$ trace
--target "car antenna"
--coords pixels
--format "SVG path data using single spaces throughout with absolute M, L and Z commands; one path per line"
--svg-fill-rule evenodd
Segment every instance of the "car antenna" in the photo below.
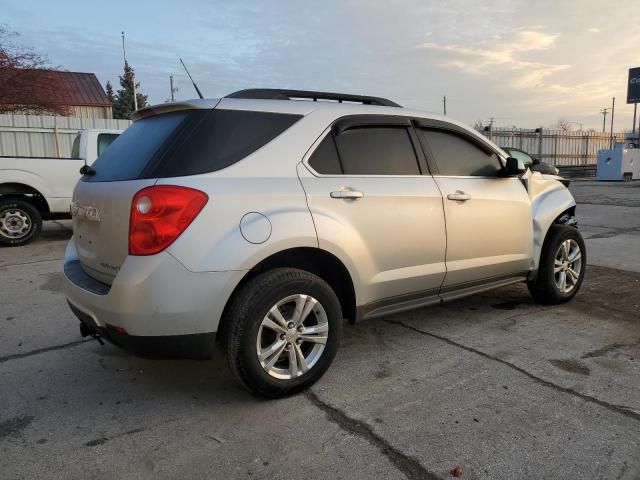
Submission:
M 179 58 L 180 61 L 182 65 L 190 79 L 200 99 L 204 99 L 204 98 L 201 92 L 193 79 L 190 74 L 186 66 L 181 58 Z

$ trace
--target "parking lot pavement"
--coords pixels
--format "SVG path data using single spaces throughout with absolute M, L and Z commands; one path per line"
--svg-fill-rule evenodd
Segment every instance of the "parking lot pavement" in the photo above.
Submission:
M 569 187 L 578 204 L 577 212 L 580 228 L 586 241 L 590 264 L 598 265 L 640 272 L 640 182 L 615 182 L 573 181 Z
M 439 306 L 346 326 L 343 343 L 332 368 L 309 392 L 287 399 L 269 402 L 250 396 L 234 382 L 219 355 L 209 362 L 142 360 L 111 347 L 80 339 L 75 321 L 60 292 L 62 255 L 69 234 L 68 223 L 50 225 L 46 237 L 25 248 L 0 250 L 0 478 L 7 478 L 319 478 L 452 478 L 450 470 L 460 465 L 464 478 L 638 478 L 640 474 L 640 272 L 634 256 L 639 248 L 637 186 L 574 181 L 572 189 L 578 200 L 581 229 L 587 238 L 590 265 L 583 288 L 573 302 L 556 308 L 533 304 L 523 285 L 516 285 Z M 618 249 L 606 250 L 607 240 L 621 242 Z M 632 209 L 626 221 L 621 207 Z

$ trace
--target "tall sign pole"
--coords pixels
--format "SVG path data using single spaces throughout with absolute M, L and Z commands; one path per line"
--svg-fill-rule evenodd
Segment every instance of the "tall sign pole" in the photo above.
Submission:
M 132 87 L 133 93 L 134 111 L 138 111 L 137 100 L 137 96 L 135 82 L 135 76 L 132 70 Z M 126 66 L 127 63 L 126 53 L 125 38 L 125 34 L 123 30 L 122 32 L 121 31 L 122 35 L 123 57 Z
M 615 97 L 613 97 L 612 100 L 611 118 L 610 129 L 610 147 L 612 150 L 615 146 L 615 144 L 613 134 L 614 121 L 615 109 Z
M 636 119 L 637 105 L 640 101 L 640 67 L 629 68 L 628 84 L 627 97 L 627 104 L 634 104 L 633 132 L 636 133 Z M 636 144 L 636 148 L 640 148 L 640 124 L 638 127 L 638 138 Z

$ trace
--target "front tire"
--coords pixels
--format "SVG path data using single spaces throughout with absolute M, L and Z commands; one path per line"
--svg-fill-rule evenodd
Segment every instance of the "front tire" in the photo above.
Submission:
M 528 288 L 531 294 L 537 302 L 550 305 L 563 303 L 572 299 L 578 291 L 583 281 L 586 269 L 586 250 L 583 238 L 576 228 L 564 225 L 553 225 L 550 229 L 545 240 L 541 254 L 538 273 L 535 279 L 528 282 Z
M 318 380 L 327 370 L 335 357 L 341 336 L 343 319 L 339 301 L 335 293 L 327 283 L 319 277 L 303 270 L 278 268 L 260 274 L 247 282 L 233 298 L 224 319 L 222 340 L 229 366 L 242 385 L 254 393 L 271 398 L 284 397 L 306 389 Z
M 40 234 L 42 227 L 42 216 L 36 207 L 28 201 L 20 198 L 10 198 L 6 199 L 0 199 L 0 245 L 5 246 L 21 246 L 29 244 Z

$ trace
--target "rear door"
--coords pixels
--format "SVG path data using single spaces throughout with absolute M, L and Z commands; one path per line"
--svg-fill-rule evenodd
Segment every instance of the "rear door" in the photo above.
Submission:
M 496 152 L 469 133 L 465 133 L 462 129 L 439 122 L 437 126 L 426 128 L 424 124 L 416 131 L 427 153 L 434 176 L 443 196 L 447 234 L 446 275 L 443 285 L 443 293 L 449 288 L 525 274 L 531 267 L 533 244 L 533 224 L 529 197 L 519 177 L 501 177 L 502 165 Z
M 346 119 L 325 134 L 312 149 L 299 173 L 318 234 L 320 248 L 333 252 L 349 263 L 359 276 L 356 280 L 359 305 L 380 301 L 392 303 L 408 301 L 413 293 L 423 296 L 436 295 L 444 277 L 445 233 L 442 199 L 436 184 L 430 176 L 425 176 L 426 165 L 409 122 L 402 117 L 379 118 L 361 123 L 356 117 Z

